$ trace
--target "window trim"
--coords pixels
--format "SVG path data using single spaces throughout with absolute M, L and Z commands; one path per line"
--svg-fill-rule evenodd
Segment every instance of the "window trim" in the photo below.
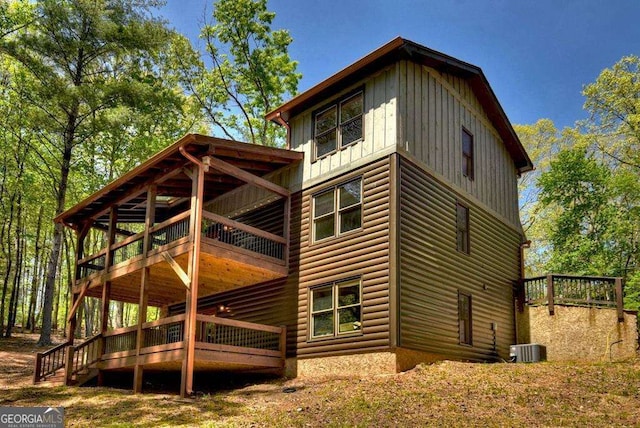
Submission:
M 359 142 L 364 141 L 365 117 L 365 87 L 361 86 L 339 97 L 317 109 L 312 112 L 312 119 L 313 123 L 312 128 L 313 139 L 312 156 L 312 163 L 336 153 L 341 150 Z M 320 134 L 316 135 L 316 128 L 317 116 L 328 111 L 333 108 L 336 108 L 336 125 L 332 129 L 336 134 L 336 143 L 334 149 L 318 157 L 317 148 L 317 137 L 325 135 L 331 131 L 331 129 Z M 362 112 L 358 115 L 342 123 L 342 105 L 347 101 L 357 96 L 362 95 Z M 362 122 L 361 133 L 361 137 L 353 141 L 343 145 L 342 142 L 342 127 L 346 124 L 356 120 L 359 116 Z
M 471 254 L 470 241 L 470 210 L 469 206 L 463 203 L 458 200 L 456 203 L 455 217 L 456 219 L 455 223 L 456 229 L 456 248 L 458 252 L 464 254 L 469 255 Z M 460 228 L 459 217 L 459 208 L 463 208 L 465 210 L 466 214 L 464 229 Z M 461 230 L 463 231 L 463 241 L 462 248 L 459 244 L 458 235 Z M 466 251 L 464 250 L 466 245 Z
M 364 206 L 363 202 L 364 196 L 363 176 L 357 176 L 328 187 L 316 192 L 311 195 L 310 236 L 311 245 L 321 243 L 331 239 L 334 239 L 363 230 L 364 216 Z M 340 208 L 339 198 L 340 194 L 339 190 L 342 186 L 355 181 L 360 181 L 360 199 L 359 203 L 350 205 L 344 208 Z M 355 228 L 341 233 L 341 223 L 340 221 L 342 212 L 349 210 L 359 205 L 360 207 L 360 226 Z M 320 239 L 316 239 L 316 231 L 315 224 L 318 219 L 331 216 L 329 215 L 334 215 L 334 227 L 333 234 L 329 236 Z M 333 210 L 329 213 L 316 217 L 316 198 L 319 196 L 333 191 Z
M 363 330 L 363 293 L 362 278 L 358 276 L 333 281 L 308 288 L 308 331 L 307 338 L 309 342 L 337 339 L 346 337 L 361 336 L 364 334 Z M 360 306 L 360 329 L 341 333 L 339 330 L 339 309 L 346 308 Z M 333 316 L 333 334 L 329 335 L 314 336 L 313 332 L 314 324 L 314 314 L 331 311 Z M 313 311 L 313 292 L 325 288 L 330 288 L 332 293 L 332 305 L 331 309 L 317 311 Z M 358 304 L 342 306 L 338 306 L 339 288 L 352 285 L 358 285 Z
M 458 289 L 458 297 L 457 295 L 458 303 L 458 340 L 460 345 L 464 346 L 473 347 L 473 317 L 472 306 L 473 306 L 471 293 L 468 293 Z M 468 319 L 466 320 L 461 317 L 461 298 L 462 296 L 466 297 L 468 302 Z M 461 325 L 465 320 L 465 331 L 467 322 L 468 322 L 468 334 L 469 335 L 465 334 L 465 339 L 468 335 L 468 341 L 462 342 L 462 334 Z
M 473 181 L 475 176 L 475 169 L 474 154 L 475 142 L 474 135 L 466 128 L 463 125 L 461 128 L 461 148 L 462 160 L 467 159 L 467 170 L 463 169 L 462 172 L 463 176 L 467 178 L 471 181 Z M 470 153 L 465 153 L 464 146 L 464 137 L 466 133 L 470 138 L 471 144 L 470 149 Z

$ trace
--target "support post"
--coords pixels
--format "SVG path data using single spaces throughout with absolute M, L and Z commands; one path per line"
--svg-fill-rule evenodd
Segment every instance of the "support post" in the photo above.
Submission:
M 33 384 L 37 384 L 40 380 L 40 376 L 42 369 L 42 358 L 43 354 L 41 353 L 37 353 L 36 356 L 35 367 L 34 371 Z
M 75 269 L 75 281 L 77 282 L 80 278 L 80 270 L 77 262 L 84 257 L 84 241 L 90 229 L 90 223 L 86 223 L 78 230 L 77 237 Z M 74 311 L 68 320 L 67 327 L 68 328 L 67 335 L 67 344 L 73 344 L 74 340 L 75 331 L 77 324 L 77 317 Z M 79 295 L 75 293 L 72 293 L 71 308 L 75 308 L 78 298 L 79 300 Z
M 148 286 L 150 270 L 148 267 L 144 267 L 141 272 L 139 307 L 136 342 L 136 364 L 134 368 L 134 393 L 138 393 L 142 392 L 143 374 L 144 368 L 141 362 L 140 350 L 144 342 L 142 326 L 146 321 L 147 315 L 148 291 Z M 150 236 L 149 229 L 154 225 L 155 219 L 156 186 L 152 185 L 148 187 L 147 196 L 147 200 L 143 244 L 142 257 L 146 259 L 150 246 Z
M 103 335 L 100 341 L 98 358 L 101 358 L 105 347 L 105 339 L 104 335 L 108 330 L 109 312 L 111 289 L 111 281 L 105 281 L 103 284 L 101 306 L 101 334 Z M 112 247 L 115 241 L 117 230 L 118 206 L 113 206 L 110 211 L 109 222 L 107 233 L 107 251 L 105 257 L 105 272 L 108 272 L 113 263 L 113 254 Z M 98 377 L 98 385 L 102 387 L 103 381 L 103 374 L 100 370 Z
M 76 312 L 73 312 L 68 320 L 67 327 L 67 343 L 72 345 L 74 341 L 75 332 L 77 324 L 77 317 Z M 76 306 L 77 301 L 79 300 L 79 293 L 73 293 L 72 297 L 71 306 L 72 308 Z
M 193 393 L 193 374 L 195 358 L 195 340 L 197 307 L 199 274 L 199 261 L 201 237 L 202 219 L 202 209 L 204 186 L 204 166 L 199 163 L 195 163 L 192 184 L 191 210 L 190 217 L 190 237 L 192 245 L 189 251 L 189 255 L 188 274 L 190 282 L 190 287 L 186 290 L 185 313 L 184 346 L 185 353 L 182 366 L 180 394 L 183 398 Z
M 623 290 L 623 278 L 619 277 L 615 278 L 616 302 L 618 322 L 624 322 L 624 313 Z
M 549 313 L 550 315 L 554 315 L 554 291 L 553 276 L 554 275 L 551 274 L 547 275 L 547 291 L 548 307 Z
M 291 209 L 291 197 L 290 195 L 287 197 L 285 197 L 284 209 L 284 213 L 283 236 L 286 241 L 284 249 L 284 259 L 287 269 L 289 266 L 289 262 L 290 240 L 290 231 Z
M 73 371 L 74 347 L 72 344 L 66 347 L 65 352 L 65 364 L 64 385 L 68 386 L 71 384 Z

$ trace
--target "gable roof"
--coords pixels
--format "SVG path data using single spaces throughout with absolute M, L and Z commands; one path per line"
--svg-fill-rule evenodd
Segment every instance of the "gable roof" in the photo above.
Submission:
M 489 84 L 481 68 L 436 51 L 411 41 L 398 37 L 306 91 L 298 95 L 266 115 L 266 119 L 277 122 L 281 119 L 287 122 L 291 118 L 343 89 L 348 87 L 376 71 L 388 65 L 403 59 L 425 65 L 442 72 L 458 76 L 467 80 L 490 120 L 503 141 L 517 169 L 520 173 L 532 170 L 533 165 L 530 159 Z
M 186 202 L 191 195 L 191 179 L 183 173 L 172 173 L 191 165 L 189 161 L 180 153 L 180 147 L 194 157 L 213 156 L 257 176 L 261 176 L 303 159 L 303 153 L 294 151 L 228 140 L 197 134 L 186 134 L 185 136 L 74 206 L 57 216 L 54 220 L 76 229 L 89 220 L 95 221 L 97 225 L 106 224 L 109 218 L 109 207 L 118 204 L 119 220 L 126 223 L 141 223 L 145 221 L 146 204 L 146 190 L 148 185 L 163 177 L 157 187 L 157 194 L 171 196 L 178 198 L 185 203 L 156 203 L 156 221 L 160 222 L 187 208 Z M 205 176 L 205 199 L 210 200 L 246 183 L 238 179 L 227 175 L 212 168 Z

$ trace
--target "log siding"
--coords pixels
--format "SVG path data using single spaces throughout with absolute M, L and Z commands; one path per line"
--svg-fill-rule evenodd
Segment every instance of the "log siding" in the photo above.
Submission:
M 470 255 L 456 250 L 456 203 L 464 198 L 435 179 L 414 163 L 401 157 L 400 163 L 399 264 L 400 273 L 399 302 L 399 346 L 440 355 L 445 358 L 472 360 L 495 360 L 508 357 L 509 347 L 515 339 L 513 285 L 519 278 L 519 247 L 521 235 L 473 203 L 465 201 L 469 211 Z M 471 296 L 473 343 L 471 347 L 459 343 L 458 292 Z
M 297 336 L 297 354 L 299 358 L 316 357 L 385 349 L 389 347 L 389 205 L 389 157 L 385 157 L 366 166 L 303 191 L 300 236 L 300 263 L 299 272 Z M 362 289 L 362 334 L 324 339 L 312 339 L 309 330 L 309 314 L 308 309 L 309 288 L 355 277 L 360 278 Z M 357 178 L 362 177 L 363 195 L 362 229 L 345 235 L 315 243 L 311 239 L 311 211 L 312 195 L 324 189 Z

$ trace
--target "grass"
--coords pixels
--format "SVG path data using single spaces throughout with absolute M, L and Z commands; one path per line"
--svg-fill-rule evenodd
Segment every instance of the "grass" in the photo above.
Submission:
M 479 426 L 638 426 L 640 422 L 640 362 L 609 363 L 474 364 L 448 361 L 419 367 L 406 373 L 362 378 L 275 379 L 261 380 L 243 378 L 241 384 L 214 380 L 195 399 L 182 400 L 175 394 L 157 393 L 134 395 L 128 390 L 100 387 L 74 387 L 30 386 L 33 359 L 36 351 L 35 338 L 26 335 L 13 339 L 0 339 L 0 389 L 0 406 L 64 406 L 67 426 L 87 427 L 236 426 L 242 427 L 281 426 Z M 284 387 L 294 387 L 296 392 L 284 393 Z

